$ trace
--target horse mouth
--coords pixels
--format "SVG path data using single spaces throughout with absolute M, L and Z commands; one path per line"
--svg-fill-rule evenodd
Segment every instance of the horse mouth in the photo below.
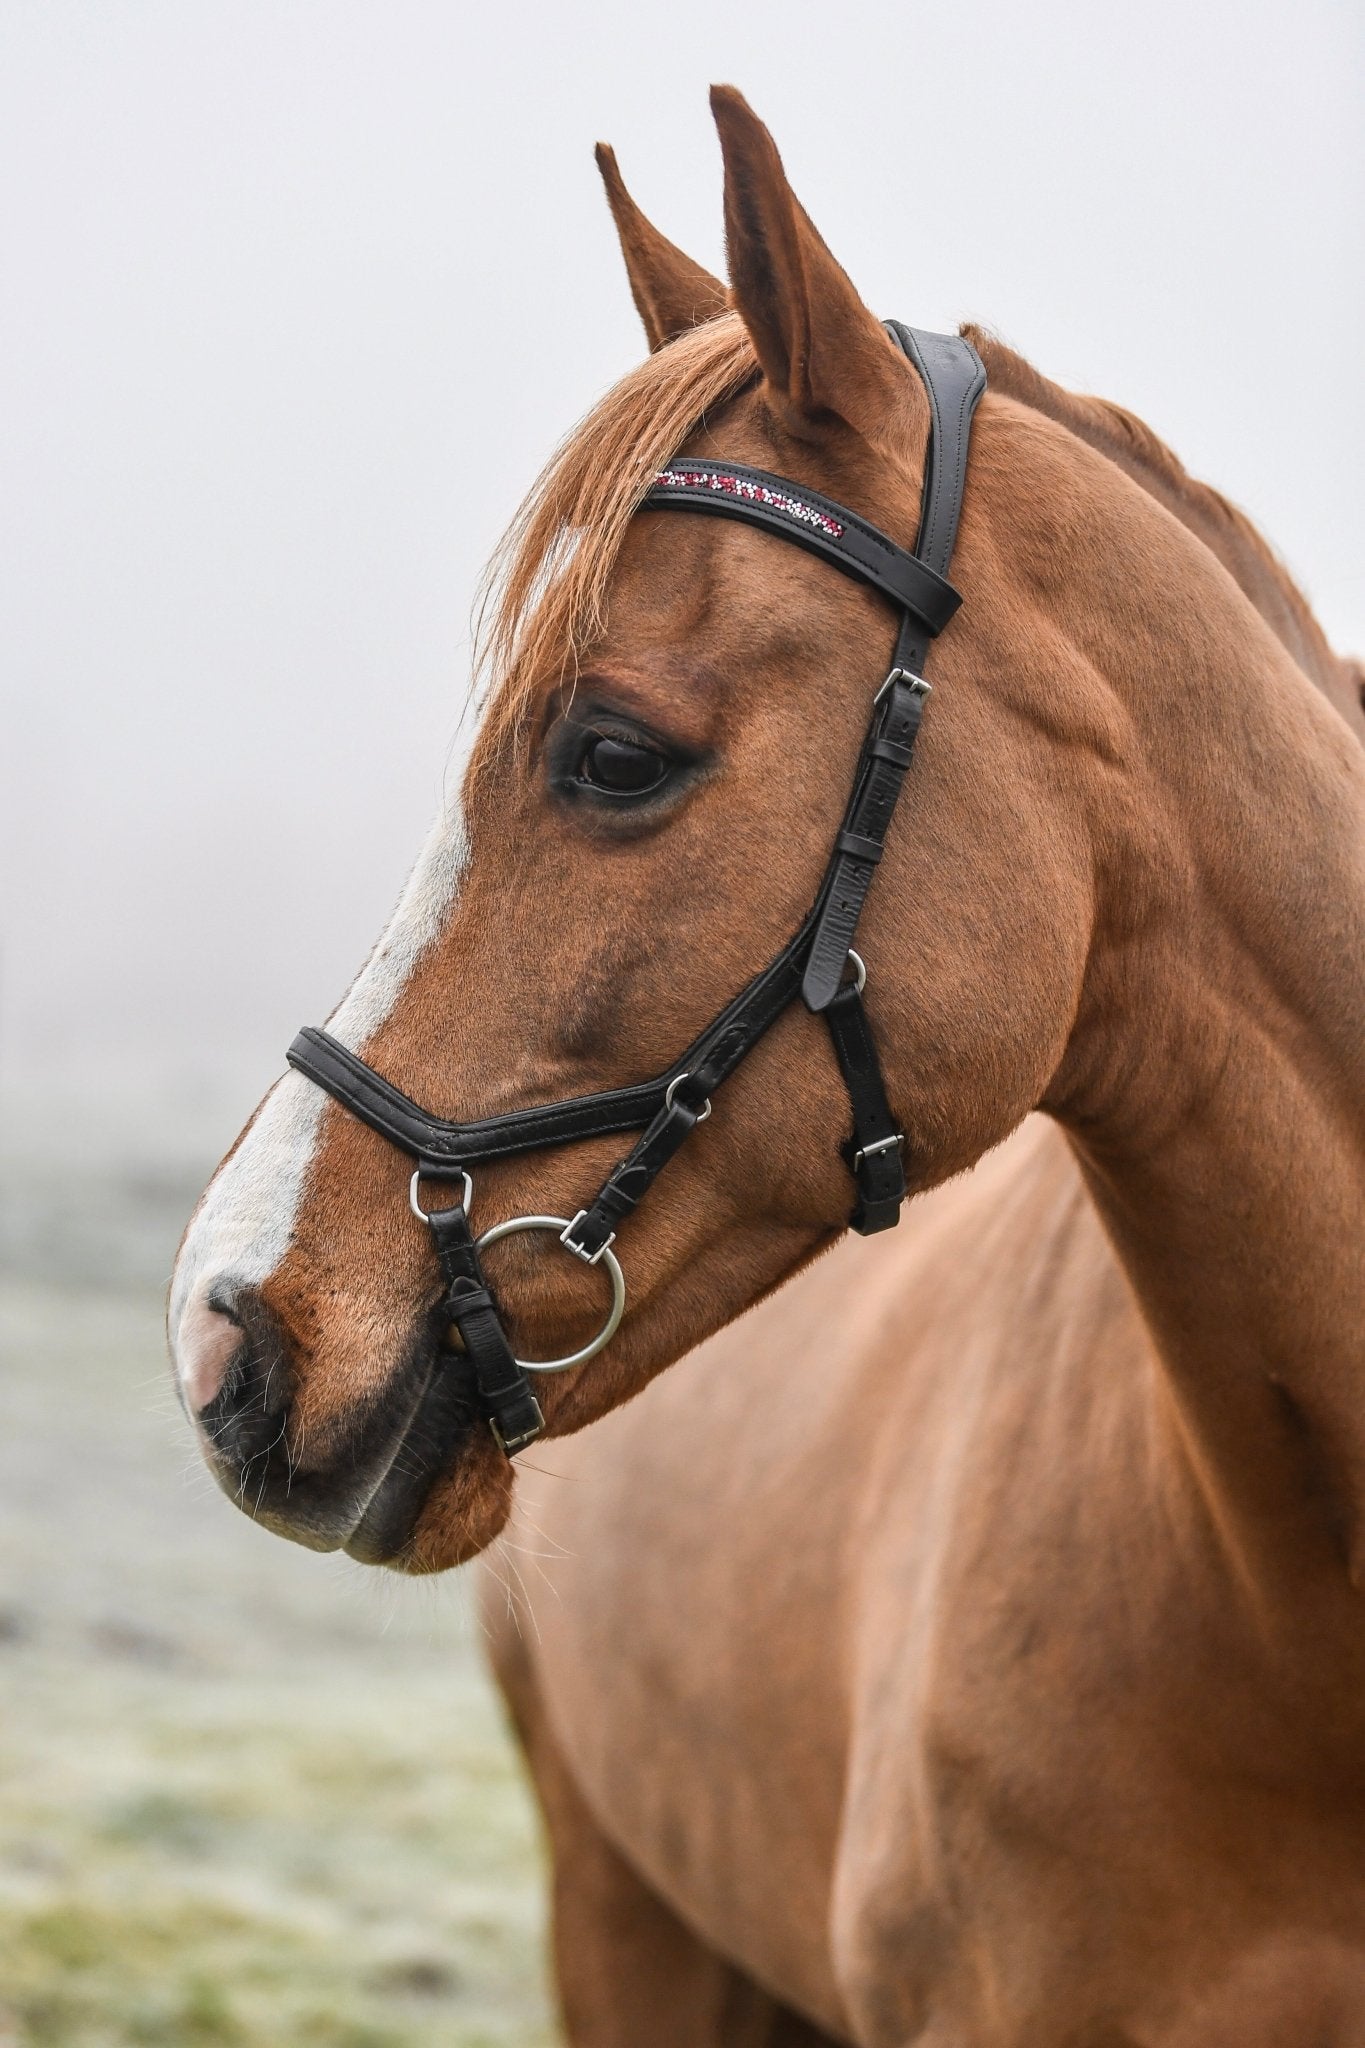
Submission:
M 385 1387 L 327 1430 L 317 1458 L 302 1465 L 289 1449 L 290 1374 L 287 1367 L 255 1375 L 274 1396 L 254 1386 L 250 1365 L 245 1390 L 228 1381 L 220 1398 L 199 1416 L 208 1461 L 221 1487 L 250 1517 L 282 1537 L 320 1551 L 343 1550 L 357 1561 L 374 1565 L 408 1566 L 414 1531 L 434 1485 L 453 1471 L 479 1420 L 472 1373 L 465 1359 L 445 1345 L 445 1324 L 433 1316 Z
M 409 1548 L 415 1527 L 435 1482 L 450 1469 L 457 1446 L 467 1438 L 476 1415 L 470 1371 L 462 1357 L 442 1346 L 431 1355 L 426 1376 L 406 1419 L 396 1428 L 387 1462 L 360 1516 L 340 1547 L 359 1563 L 387 1566 L 401 1561 Z

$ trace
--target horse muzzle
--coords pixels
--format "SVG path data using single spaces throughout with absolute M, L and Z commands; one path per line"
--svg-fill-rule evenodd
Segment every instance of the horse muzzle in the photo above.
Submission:
M 258 1289 L 217 1290 L 184 1333 L 188 1348 L 178 1361 L 187 1400 L 216 1380 L 211 1396 L 194 1414 L 203 1452 L 218 1485 L 242 1510 L 274 1532 L 318 1551 L 343 1549 L 363 1563 L 406 1563 L 416 1525 L 436 1484 L 471 1462 L 488 1462 L 474 1383 L 466 1361 L 446 1348 L 444 1326 L 435 1311 L 427 1316 L 399 1365 L 378 1388 L 322 1419 L 311 1414 L 286 1327 Z

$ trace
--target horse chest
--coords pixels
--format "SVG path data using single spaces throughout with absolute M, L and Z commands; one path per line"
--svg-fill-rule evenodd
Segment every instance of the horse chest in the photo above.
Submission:
M 1058 1141 L 1035 1127 L 965 1186 L 931 1197 L 891 1267 L 882 1251 L 849 1245 L 592 1431 L 551 1451 L 560 1476 L 527 1493 L 530 1518 L 569 1553 L 552 1566 L 555 1598 L 536 1598 L 538 1678 L 569 1767 L 602 1824 L 664 1899 L 756 1978 L 868 2048 L 1036 2048 L 1039 2041 L 1164 2048 L 1219 1983 L 1272 1977 L 1295 2000 L 1301 1964 L 1255 1962 L 1278 1927 L 1317 1926 L 1365 1954 L 1365 1908 L 1353 1853 L 1365 1831 L 1345 1743 L 1336 1774 L 1314 1786 L 1311 1747 L 1290 1760 L 1284 1731 L 1307 1722 L 1300 1704 L 1276 1700 L 1263 1651 L 1216 1562 L 1196 1497 L 1148 1478 L 1172 1466 L 1145 1335 Z M 1027 1329 L 999 1313 L 988 1276 L 1005 1267 L 1028 1306 Z M 874 1312 L 876 1287 L 917 1304 L 912 1347 L 902 1317 Z M 759 1456 L 748 1423 L 756 1411 L 771 1418 Z M 1255 1788 L 1269 1758 L 1284 1765 L 1275 1787 Z

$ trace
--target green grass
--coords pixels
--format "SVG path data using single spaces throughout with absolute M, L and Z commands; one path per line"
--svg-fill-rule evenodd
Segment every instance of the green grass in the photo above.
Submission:
M 537 1828 L 522 1774 L 476 1650 L 459 1584 L 410 1588 L 266 1538 L 187 1471 L 186 1443 L 156 1390 L 161 1343 L 155 1304 L 49 1298 L 33 1290 L 6 1299 L 0 1422 L 0 2048 L 547 2048 L 554 2039 L 543 1982 L 543 1877 Z
M 110 1725 L 89 1725 L 89 1678 L 62 1658 L 29 1660 L 0 1775 L 0 2029 L 29 2048 L 198 2048 L 287 2048 L 539 2048 L 550 2040 L 541 1988 L 539 1845 L 521 1778 L 490 1699 L 469 1681 L 396 1690 L 299 1682 L 190 1688 L 126 1669 L 106 1670 L 98 1691 Z

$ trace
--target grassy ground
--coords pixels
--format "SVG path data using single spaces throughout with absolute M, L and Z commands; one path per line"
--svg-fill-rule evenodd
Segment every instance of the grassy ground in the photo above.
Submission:
M 153 1292 L 64 1295 L 49 1282 L 9 1280 L 0 1295 L 0 2048 L 543 2048 L 553 2039 L 541 1979 L 541 1871 L 531 1806 L 478 1653 L 459 1581 L 411 1586 L 294 1549 L 258 1531 L 218 1496 L 196 1462 L 166 1384 L 159 1304 Z

